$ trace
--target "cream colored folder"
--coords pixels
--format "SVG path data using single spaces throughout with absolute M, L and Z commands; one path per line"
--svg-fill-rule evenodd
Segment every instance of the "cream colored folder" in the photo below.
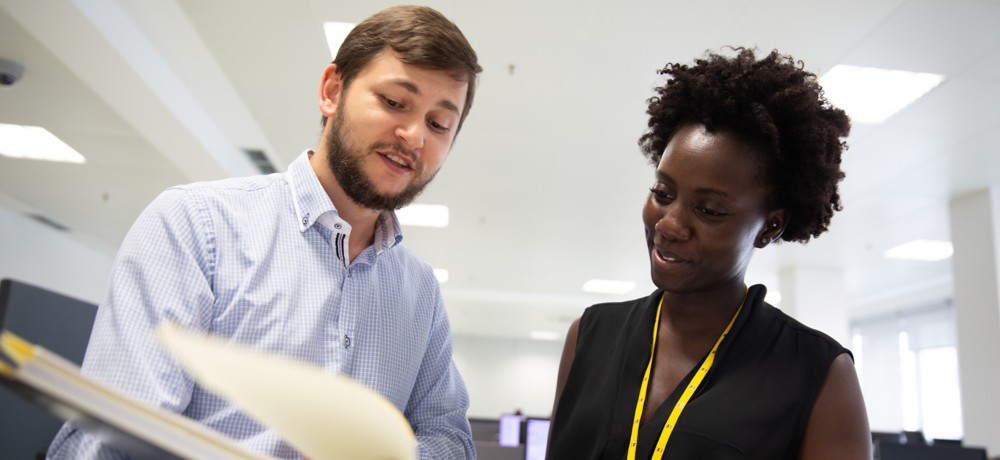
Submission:
M 224 342 L 218 339 L 165 324 L 156 329 L 155 336 L 164 347 L 200 385 L 226 399 L 274 431 L 311 460 L 414 460 L 417 455 L 417 445 L 409 422 L 390 402 L 368 388 L 348 378 L 328 373 L 315 366 Z M 225 459 L 266 460 L 270 457 L 247 451 L 232 440 L 185 417 L 138 402 L 84 376 L 76 365 L 5 330 L 0 336 L 0 348 L 15 366 L 0 361 L 0 383 L 66 420 L 72 421 L 136 458 Z

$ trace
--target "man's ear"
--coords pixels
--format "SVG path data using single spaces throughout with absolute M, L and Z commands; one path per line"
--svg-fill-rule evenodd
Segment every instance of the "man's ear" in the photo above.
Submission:
M 331 63 L 324 70 L 319 92 L 319 107 L 323 116 L 330 118 L 334 116 L 341 97 L 342 81 L 340 76 L 337 72 L 336 65 Z
M 758 248 L 762 248 L 773 242 L 778 240 L 781 236 L 788 222 L 789 214 L 786 209 L 777 209 L 768 213 L 768 217 L 765 221 L 764 227 L 759 233 L 755 243 Z

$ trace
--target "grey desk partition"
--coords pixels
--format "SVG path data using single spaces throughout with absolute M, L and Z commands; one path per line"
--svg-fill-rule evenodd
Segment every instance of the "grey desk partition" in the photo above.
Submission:
M 878 445 L 876 457 L 880 460 L 987 460 L 987 454 L 985 449 L 976 447 L 942 446 L 910 444 L 898 444 L 887 443 Z
M 498 441 L 499 433 L 499 422 L 495 419 L 470 418 L 469 420 L 473 438 L 474 441 L 484 441 L 496 443 Z
M 0 283 L 0 328 L 13 332 L 28 341 L 44 347 L 78 364 L 82 362 L 96 313 L 96 305 L 25 283 L 4 278 Z M 33 459 L 47 447 L 63 422 L 43 409 L 20 398 L 0 386 L 0 457 L 7 459 Z
M 478 460 L 525 460 L 525 446 L 521 445 L 514 447 L 509 447 L 501 446 L 492 441 L 478 441 L 474 441 L 477 452 L 477 456 Z

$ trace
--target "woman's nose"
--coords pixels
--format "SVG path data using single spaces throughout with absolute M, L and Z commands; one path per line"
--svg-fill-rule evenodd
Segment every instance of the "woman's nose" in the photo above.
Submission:
M 662 214 L 654 226 L 655 230 L 669 240 L 680 241 L 686 240 L 690 238 L 691 232 L 690 227 L 687 222 L 687 218 L 681 206 L 675 201 L 661 207 Z

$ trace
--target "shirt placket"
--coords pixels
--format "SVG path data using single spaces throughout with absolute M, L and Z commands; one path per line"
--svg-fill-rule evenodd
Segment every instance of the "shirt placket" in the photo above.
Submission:
M 353 291 L 356 284 L 352 279 L 356 270 L 352 269 L 349 259 L 348 247 L 351 228 L 349 224 L 334 213 L 327 213 L 319 217 L 318 222 L 331 232 L 329 243 L 337 258 L 336 262 L 345 273 L 341 281 L 339 301 L 336 310 L 335 319 L 330 336 L 330 347 L 340 358 L 340 367 L 342 371 L 349 369 L 352 361 L 353 339 L 357 314 L 356 309 L 356 295 Z

